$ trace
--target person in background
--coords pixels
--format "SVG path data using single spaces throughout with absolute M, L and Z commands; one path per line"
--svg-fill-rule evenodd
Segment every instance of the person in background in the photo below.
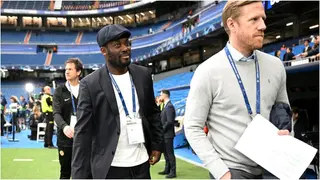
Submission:
M 53 102 L 53 116 L 58 128 L 57 135 L 57 143 L 59 156 L 60 168 L 60 179 L 71 179 L 71 169 L 72 153 L 74 130 L 74 126 L 77 120 L 76 116 L 77 110 L 78 99 L 79 91 L 79 80 L 83 69 L 83 65 L 79 58 L 69 58 L 65 63 L 65 74 L 66 80 L 65 84 L 58 86 L 54 93 Z
M 304 45 L 305 46 L 303 50 L 303 53 L 310 51 L 312 48 L 309 46 L 310 40 L 305 40 Z
M 296 56 L 300 57 L 304 57 L 315 56 L 318 54 L 319 54 L 319 46 L 320 36 L 317 36 L 316 38 L 313 46 L 312 49 L 306 52 L 302 53 Z
M 3 96 L 2 92 L 0 92 L 1 96 L 1 100 L 0 98 L 1 104 L 0 102 L 1 107 L 0 111 L 1 115 L 1 136 L 4 136 L 4 124 L 6 123 L 5 118 L 5 113 L 6 109 L 7 101 L 5 97 L 6 96 Z
M 162 90 L 160 96 L 163 101 L 164 106 L 162 111 L 161 114 L 161 119 L 163 127 L 164 139 L 164 153 L 166 164 L 165 162 L 165 167 L 164 171 L 158 173 L 161 175 L 167 175 L 166 178 L 175 178 L 176 176 L 176 161 L 174 153 L 174 147 L 173 140 L 175 136 L 175 131 L 174 126 L 176 114 L 175 113 L 175 109 L 170 99 L 170 91 L 166 90 Z
M 262 179 L 262 168 L 256 163 L 235 149 L 235 145 L 245 131 L 249 123 L 258 115 L 262 116 L 261 118 L 269 119 L 272 107 L 280 102 L 285 103 L 288 107 L 289 103 L 286 88 L 286 72 L 283 63 L 277 58 L 271 55 L 258 50 L 262 48 L 266 28 L 265 21 L 266 17 L 265 10 L 262 1 L 256 1 L 246 0 L 242 1 L 232 0 L 228 0 L 222 12 L 222 17 L 224 28 L 230 38 L 225 47 L 225 48 L 201 64 L 197 69 L 191 81 L 189 94 L 186 103 L 186 110 L 184 122 L 185 134 L 188 141 L 193 149 L 211 174 L 211 178 L 220 179 Z M 289 135 L 289 131 L 285 129 L 277 131 L 279 135 Z M 205 134 L 203 129 L 206 124 L 208 125 L 208 135 Z M 289 123 L 291 119 L 286 119 Z
M 30 138 L 30 140 L 36 140 L 37 136 L 37 129 L 38 123 L 43 123 L 45 118 L 43 114 L 41 113 L 40 108 L 39 106 L 33 106 L 32 113 L 31 113 L 29 121 L 31 133 Z
M 46 125 L 45 140 L 44 147 L 49 148 L 55 148 L 52 141 L 54 124 L 53 117 L 52 97 L 51 93 L 51 89 L 49 86 L 45 86 L 44 89 L 44 93 L 41 98 L 41 105 L 42 113 L 44 113 L 45 117 Z
M 24 130 L 26 127 L 25 128 L 26 120 L 27 115 L 26 117 L 27 105 L 28 103 L 26 102 L 25 97 L 21 95 L 20 98 L 20 102 L 19 117 L 19 124 L 20 128 Z
M 286 50 L 286 53 L 284 54 L 283 61 L 290 61 L 295 59 L 295 55 L 292 53 L 292 48 L 290 47 L 289 49 L 289 46 Z
M 275 56 L 279 58 L 280 60 L 281 58 L 281 51 L 280 50 L 276 50 L 275 52 Z
M 11 118 L 11 123 L 14 123 L 15 129 L 16 127 L 16 132 L 20 132 L 21 130 L 18 124 L 19 108 L 19 102 L 17 96 L 11 96 L 10 98 L 10 102 L 11 102 L 9 106 L 9 110 L 11 114 L 12 120 Z M 13 126 L 11 129 L 14 128 Z

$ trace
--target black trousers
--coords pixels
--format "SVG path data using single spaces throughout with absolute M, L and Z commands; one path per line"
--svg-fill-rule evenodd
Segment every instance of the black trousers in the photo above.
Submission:
M 109 169 L 106 179 L 151 179 L 150 172 L 150 165 L 148 161 L 140 165 L 132 167 L 115 167 L 111 166 Z
M 45 140 L 44 145 L 45 147 L 52 146 L 53 146 L 52 138 L 53 136 L 53 130 L 54 126 L 53 117 L 53 113 L 51 112 L 46 112 L 45 114 L 46 122 L 46 126 L 45 137 L 44 142 Z
M 60 179 L 70 179 L 71 175 L 71 170 L 72 152 L 72 147 L 58 147 L 59 158 L 60 166 Z
M 1 117 L 0 117 L 1 118 L 1 136 L 4 136 L 4 125 L 6 122 L 5 122 L 5 119 L 3 113 L 1 112 Z M 1 110 L 2 111 L 2 110 Z
M 165 170 L 164 170 L 166 173 L 176 175 L 176 159 L 174 153 L 173 142 L 173 138 L 164 138 L 165 147 L 164 150 L 165 164 Z

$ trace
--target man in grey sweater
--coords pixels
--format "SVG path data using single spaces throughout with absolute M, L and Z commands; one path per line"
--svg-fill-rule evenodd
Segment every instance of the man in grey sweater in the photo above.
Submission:
M 261 1 L 246 1 L 228 1 L 224 8 L 222 16 L 224 27 L 229 36 L 229 41 L 225 48 L 210 58 L 198 67 L 191 82 L 191 87 L 187 101 L 185 118 L 184 122 L 185 134 L 191 146 L 202 161 L 204 165 L 216 179 L 241 179 L 262 178 L 262 168 L 254 162 L 235 149 L 235 145 L 255 115 L 259 114 L 268 119 L 272 106 L 277 102 L 281 102 L 289 104 L 286 89 L 286 74 L 284 66 L 280 59 L 257 50 L 261 48 L 263 44 L 264 32 L 266 28 L 264 21 L 266 17 L 263 5 Z M 278 135 L 289 135 L 289 130 L 279 130 Z M 209 130 L 207 137 L 205 134 L 203 128 L 207 121 Z

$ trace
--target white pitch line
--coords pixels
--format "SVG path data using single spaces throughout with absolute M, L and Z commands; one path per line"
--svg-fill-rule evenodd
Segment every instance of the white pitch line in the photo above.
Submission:
M 29 162 L 34 160 L 32 159 L 13 159 L 13 161 L 17 161 L 15 162 L 20 161 L 23 162 L 21 161 Z
M 181 156 L 177 155 L 175 155 L 176 157 L 187 162 L 200 167 L 204 167 L 204 165 L 200 163 L 193 161 Z

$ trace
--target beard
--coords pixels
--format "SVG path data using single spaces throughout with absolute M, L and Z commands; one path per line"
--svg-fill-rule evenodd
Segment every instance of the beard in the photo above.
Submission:
M 117 56 L 118 55 L 113 55 L 108 49 L 108 61 L 113 67 L 118 68 L 125 68 L 129 66 L 131 62 L 131 58 L 130 54 L 128 60 L 125 60 L 121 58 L 122 55 L 121 54 Z

